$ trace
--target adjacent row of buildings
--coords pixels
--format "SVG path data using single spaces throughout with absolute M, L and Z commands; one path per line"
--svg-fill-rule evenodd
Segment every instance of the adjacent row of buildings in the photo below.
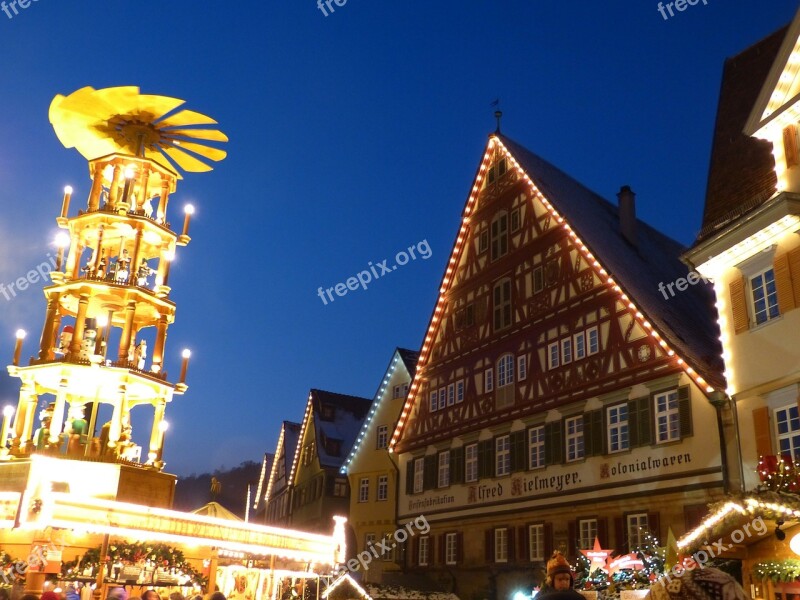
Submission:
M 800 455 L 799 389 L 800 375 L 800 72 L 800 12 L 791 24 L 725 62 L 701 232 L 689 250 L 637 218 L 635 193 L 623 185 L 613 204 L 499 131 L 490 136 L 461 215 L 460 225 L 420 351 L 396 349 L 372 399 L 311 390 L 302 420 L 283 423 L 271 471 L 264 482 L 267 521 L 312 530 L 326 527 L 332 514 L 349 514 L 350 555 L 371 551 L 374 556 L 361 574 L 366 581 L 390 580 L 393 572 L 425 577 L 453 591 L 503 598 L 539 579 L 544 562 L 556 548 L 573 558 L 597 538 L 602 546 L 624 554 L 643 544 L 647 534 L 664 541 L 669 527 L 678 535 L 709 526 L 709 505 L 759 487 L 758 458 Z M 768 534 L 730 547 L 727 557 L 749 561 L 765 543 L 774 557 L 789 556 L 788 541 L 778 548 L 771 528 Z

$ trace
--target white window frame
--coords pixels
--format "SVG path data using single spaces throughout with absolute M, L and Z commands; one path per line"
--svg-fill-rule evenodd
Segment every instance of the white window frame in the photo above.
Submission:
M 539 469 L 545 467 L 545 428 L 543 424 L 539 426 L 533 427 L 528 430 L 528 466 L 529 470 Z
M 430 412 L 434 412 L 438 410 L 438 390 L 431 390 L 429 396 L 429 400 Z
M 607 407 L 607 445 L 609 453 L 613 453 L 625 451 L 630 449 L 628 403 L 622 403 Z M 624 411 L 624 419 L 619 412 Z
M 485 370 L 484 374 L 485 392 L 489 393 L 493 391 L 494 387 L 493 376 L 493 369 L 494 368 L 490 367 Z
M 440 488 L 448 487 L 450 484 L 450 451 L 449 450 L 438 453 L 438 470 L 437 487 Z
M 548 344 L 547 357 L 548 365 L 548 369 L 552 370 L 558 368 L 560 365 L 560 345 L 558 341 Z
M 780 310 L 778 305 L 777 286 L 775 278 L 774 268 L 771 265 L 769 268 L 763 269 L 753 274 L 748 276 L 749 295 L 750 307 L 754 325 L 757 326 L 762 325 L 780 317 Z M 756 304 L 756 286 L 754 282 L 755 278 L 761 278 L 762 282 L 760 286 L 764 295 L 764 311 L 757 311 Z M 773 291 L 771 294 L 767 289 L 766 275 L 771 273 Z M 764 318 L 759 320 L 759 313 L 762 313 Z
M 388 475 L 379 475 L 377 482 L 377 486 L 376 497 L 377 501 L 384 501 L 388 500 Z
M 498 389 L 514 384 L 514 356 L 511 354 L 504 354 L 497 362 L 498 378 L 497 385 Z
M 795 439 L 800 437 L 800 416 L 791 416 L 791 412 L 794 411 L 796 415 L 800 414 L 797 403 L 792 404 L 775 409 L 774 414 L 774 420 L 778 455 L 789 454 L 794 458 L 800 458 L 800 440 Z M 786 422 L 786 431 L 781 432 L 781 423 Z
M 464 461 L 465 465 L 465 483 L 474 482 L 478 480 L 478 444 L 476 443 L 465 445 L 465 457 Z
M 545 553 L 544 524 L 542 523 L 528 525 L 528 530 L 529 560 L 532 562 L 545 560 Z
M 424 488 L 424 457 L 414 459 L 413 466 L 414 470 L 413 489 L 414 493 L 422 493 Z
M 455 383 L 450 383 L 447 388 L 447 406 L 451 406 L 455 404 Z
M 572 462 L 582 460 L 585 455 L 583 421 L 583 415 L 565 418 L 565 436 L 566 456 L 567 462 Z
M 358 503 L 364 503 L 369 501 L 369 478 L 365 477 L 360 479 L 359 486 L 359 494 Z
M 401 397 L 401 394 L 402 386 L 398 384 L 393 387 L 393 399 L 397 399 Z
M 421 536 L 419 539 L 418 549 L 419 551 L 418 562 L 417 560 L 419 566 L 428 566 L 430 559 L 430 536 Z
M 457 565 L 457 551 L 458 553 L 457 545 L 458 541 L 457 537 L 457 533 L 447 533 L 445 536 L 445 563 L 448 565 Z
M 578 540 L 579 548 L 593 548 L 595 539 L 598 535 L 598 520 L 595 518 L 590 518 L 586 519 L 579 519 L 577 524 Z
M 527 380 L 527 358 L 524 354 L 517 357 L 517 377 L 519 381 Z
M 649 521 L 647 513 L 626 514 L 626 525 L 628 536 L 629 551 L 634 552 L 637 548 L 641 548 L 646 542 L 646 538 L 649 531 Z
M 587 355 L 586 336 L 585 332 L 579 332 L 573 335 L 574 353 L 574 358 L 576 361 L 584 359 Z
M 508 528 L 496 528 L 494 531 L 494 563 L 508 563 Z
M 562 365 L 570 364 L 573 360 L 572 338 L 568 337 L 561 340 L 561 361 Z
M 495 438 L 495 477 L 499 477 L 509 475 L 511 471 L 510 440 L 510 435 L 503 435 Z
M 656 438 L 657 443 L 668 443 L 680 440 L 680 405 L 677 388 L 665 392 L 659 393 L 654 396 L 654 410 L 655 416 Z M 662 432 L 662 425 L 664 428 Z
M 446 387 L 440 387 L 439 390 L 438 409 L 443 410 L 446 406 Z
M 377 428 L 377 449 L 384 449 L 388 447 L 388 425 L 379 425 Z
M 597 326 L 588 328 L 586 331 L 587 347 L 587 355 L 593 355 L 599 352 L 600 348 L 600 344 L 599 331 Z
M 375 540 L 377 539 L 375 533 L 366 533 L 365 536 L 365 545 L 364 547 L 365 551 L 369 551 L 370 547 L 374 547 Z
M 456 397 L 455 401 L 457 404 L 464 402 L 464 380 L 463 379 L 456 381 Z

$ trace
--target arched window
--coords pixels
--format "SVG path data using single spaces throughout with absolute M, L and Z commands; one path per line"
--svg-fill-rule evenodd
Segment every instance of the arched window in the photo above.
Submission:
M 514 383 L 514 356 L 511 354 L 505 354 L 497 361 L 498 385 L 498 389 Z

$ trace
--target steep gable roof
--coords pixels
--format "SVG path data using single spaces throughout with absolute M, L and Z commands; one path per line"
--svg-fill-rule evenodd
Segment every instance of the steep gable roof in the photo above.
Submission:
M 383 399 L 391 393 L 387 387 L 398 365 L 402 364 L 410 375 L 413 381 L 417 361 L 419 357 L 419 352 L 397 347 L 387 368 L 376 393 L 369 412 L 358 434 L 355 442 L 340 470 L 340 474 L 346 474 L 348 466 L 357 454 L 362 441 L 365 437 Z
M 771 143 L 751 137 L 744 131 L 747 122 L 784 39 L 788 39 L 784 27 L 737 55 L 725 61 L 714 132 L 702 225 L 697 242 L 702 241 L 730 222 L 769 199 L 776 190 L 777 181 Z
M 290 460 L 293 460 L 298 442 L 301 424 L 289 421 L 283 421 L 275 453 L 272 462 L 266 491 L 264 497 L 264 502 L 268 504 L 277 474 L 278 465 L 280 460 L 284 460 L 284 473 L 289 473 L 291 468 Z M 284 448 L 283 458 L 281 458 L 281 449 Z M 259 489 L 261 489 L 261 483 L 259 483 Z
M 707 394 L 725 387 L 712 292 L 701 285 L 692 286 L 667 300 L 659 290 L 659 283 L 669 283 L 687 275 L 687 268 L 678 260 L 684 248 L 678 243 L 641 221 L 637 221 L 639 243 L 634 247 L 622 236 L 617 207 L 573 179 L 554 166 L 505 136 L 493 135 L 490 139 L 463 214 L 462 225 L 440 288 L 440 295 L 433 313 L 422 349 L 419 365 L 425 365 L 432 345 L 444 299 L 468 229 L 469 218 L 480 189 L 481 180 L 494 149 L 503 152 L 520 175 L 530 186 L 531 195 L 544 205 L 556 222 L 566 230 L 578 246 L 588 264 L 593 265 L 597 274 L 612 287 L 635 314 L 637 321 Z M 415 401 L 415 396 L 420 383 L 418 371 L 392 438 L 390 449 L 398 442 Z
M 313 418 L 317 452 L 321 467 L 340 468 L 356 439 L 371 404 L 371 400 L 359 397 L 312 389 L 309 395 L 302 426 L 299 434 L 289 478 L 294 481 L 302 443 L 309 421 Z M 339 453 L 335 455 L 329 453 L 324 442 L 325 438 L 339 441 Z M 333 419 L 322 419 L 323 407 L 330 407 L 333 411 Z

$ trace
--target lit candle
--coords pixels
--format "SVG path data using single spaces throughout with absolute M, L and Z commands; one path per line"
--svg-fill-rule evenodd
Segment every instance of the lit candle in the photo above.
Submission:
M 190 216 L 194 214 L 194 209 L 193 205 L 189 204 L 184 207 L 185 218 L 183 228 L 182 236 L 188 236 L 188 232 L 190 220 Z
M 65 249 L 66 249 L 70 242 L 69 236 L 65 232 L 61 232 L 55 236 L 55 244 L 58 249 L 56 262 L 55 271 L 61 271 L 63 263 Z
M 169 426 L 168 421 L 163 420 L 158 423 L 159 439 L 157 455 L 157 461 L 161 461 L 163 456 L 163 450 L 165 435 L 165 433 Z
M 6 447 L 10 423 L 11 418 L 14 414 L 15 410 L 13 406 L 7 405 L 3 410 L 3 416 L 2 427 L 0 430 L 0 450 L 5 449 Z
M 171 264 L 175 257 L 175 253 L 174 250 L 168 250 L 164 255 L 164 259 L 166 262 L 164 269 L 164 273 L 161 285 L 168 286 L 170 269 Z
M 26 332 L 21 329 L 16 331 L 16 341 L 14 354 L 13 365 L 18 367 L 21 354 L 22 347 L 23 341 L 26 336 Z
M 62 218 L 66 218 L 68 213 L 71 197 L 74 189 L 70 186 L 66 186 L 64 189 L 64 194 L 62 203 L 61 216 Z
M 191 351 L 185 348 L 182 353 L 182 364 L 180 377 L 179 382 L 180 384 L 184 384 L 185 382 L 188 366 L 189 359 L 191 356 Z

